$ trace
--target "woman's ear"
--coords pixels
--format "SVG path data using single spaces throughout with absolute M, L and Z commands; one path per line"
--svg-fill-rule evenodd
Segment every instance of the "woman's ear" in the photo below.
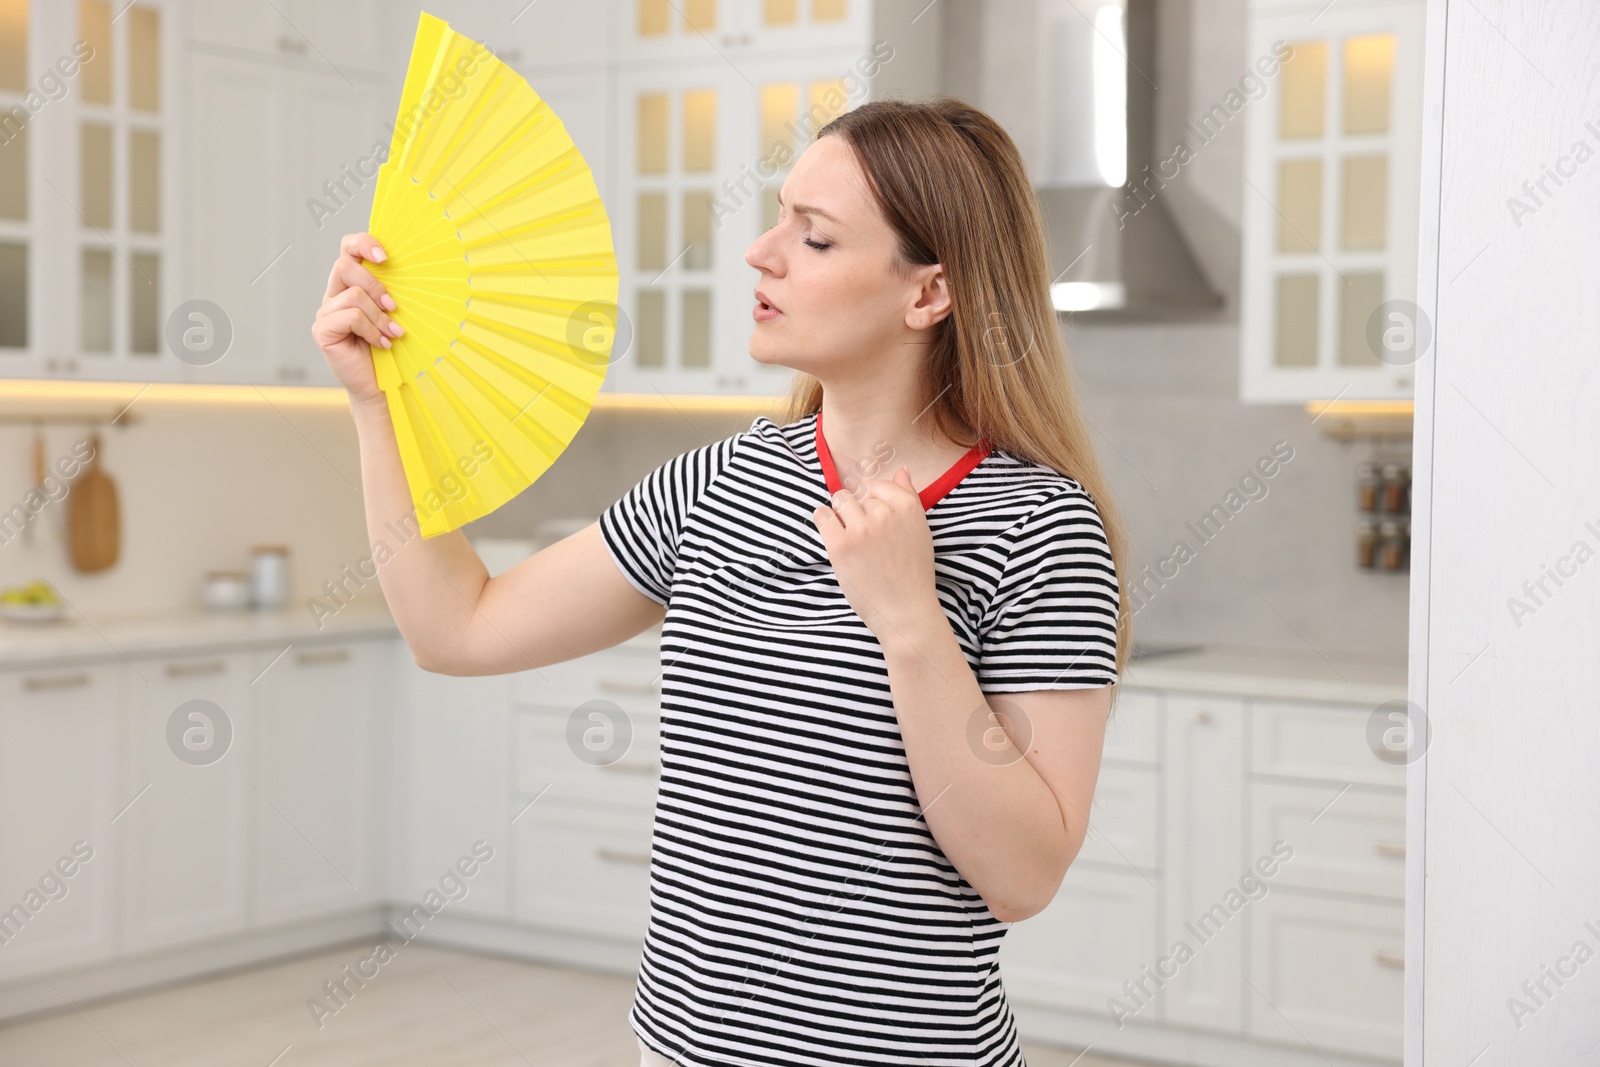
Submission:
M 906 323 L 910 328 L 918 330 L 930 328 L 949 315 L 952 308 L 947 280 L 940 264 L 933 264 L 923 268 L 921 284 L 917 300 L 907 314 Z

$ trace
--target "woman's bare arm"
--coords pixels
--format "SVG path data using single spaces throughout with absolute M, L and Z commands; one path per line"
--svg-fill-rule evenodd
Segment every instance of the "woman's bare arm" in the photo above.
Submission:
M 387 348 L 399 331 L 385 312 L 399 310 L 362 261 L 382 261 L 375 240 L 365 233 L 345 236 L 312 332 L 347 394 L 359 441 L 366 522 L 371 543 L 386 542 L 391 552 L 378 563 L 378 578 L 390 609 L 416 663 L 428 671 L 456 675 L 483 675 L 524 670 L 581 656 L 617 644 L 662 620 L 665 609 L 635 589 L 623 576 L 600 539 L 598 522 L 590 525 L 493 578 L 460 530 L 425 539 L 418 534 L 398 543 L 394 530 L 415 527 L 415 513 L 386 400 L 377 384 L 370 357 L 373 343 Z

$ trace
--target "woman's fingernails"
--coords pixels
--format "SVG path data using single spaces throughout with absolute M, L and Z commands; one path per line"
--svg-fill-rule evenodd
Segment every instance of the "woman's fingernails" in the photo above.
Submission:
M 382 248 L 374 245 L 368 258 L 375 262 L 384 262 L 387 258 L 386 254 Z
M 389 324 L 390 331 L 394 337 L 402 336 L 405 332 L 403 327 L 397 322 L 391 320 Z
M 387 311 L 396 311 L 397 305 L 393 297 L 386 293 L 380 298 L 380 303 Z
M 388 348 L 392 347 L 392 342 L 388 338 L 380 336 L 380 340 L 381 346 L 387 349 Z

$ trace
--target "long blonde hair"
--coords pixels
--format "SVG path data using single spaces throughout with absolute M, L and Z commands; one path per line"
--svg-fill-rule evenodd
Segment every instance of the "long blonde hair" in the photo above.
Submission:
M 1131 610 L 1126 562 L 1126 533 L 1082 417 L 1049 289 L 1049 261 L 1040 209 L 1016 146 L 1004 129 L 985 113 L 955 98 L 939 97 L 923 102 L 884 100 L 867 102 L 824 125 L 815 136 L 838 135 L 850 145 L 868 178 L 878 205 L 898 241 L 895 269 L 908 278 L 917 265 L 941 264 L 951 293 L 952 313 L 934 327 L 925 368 L 925 394 L 939 430 L 949 439 L 968 444 L 980 436 L 999 448 L 1073 478 L 1089 493 L 1099 513 L 1116 571 L 1119 596 L 1115 670 L 1121 676 L 1131 641 Z M 821 410 L 822 386 L 816 377 L 797 371 L 787 403 L 786 421 L 797 421 Z

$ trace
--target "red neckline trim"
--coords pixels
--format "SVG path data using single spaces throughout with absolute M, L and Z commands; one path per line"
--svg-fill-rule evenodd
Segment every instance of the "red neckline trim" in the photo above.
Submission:
M 992 445 L 986 440 L 981 439 L 940 477 L 917 492 L 925 510 L 929 509 L 941 499 L 992 452 Z M 816 414 L 816 450 L 830 496 L 844 488 L 822 433 L 822 417 L 820 409 Z

